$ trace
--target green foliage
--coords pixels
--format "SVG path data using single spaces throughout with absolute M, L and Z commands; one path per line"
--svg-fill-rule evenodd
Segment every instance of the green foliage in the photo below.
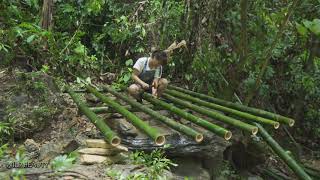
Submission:
M 0 122 L 0 145 L 1 145 L 8 140 L 11 135 L 12 135 L 12 131 L 13 131 L 12 127 L 10 123 Z
M 8 144 L 4 144 L 0 146 L 0 160 L 3 158 L 6 153 L 6 152 L 8 148 Z
M 153 151 L 149 154 L 142 151 L 137 151 L 133 153 L 130 154 L 130 159 L 133 164 L 142 166 L 143 171 L 137 172 L 133 174 L 126 175 L 121 173 L 121 172 L 114 169 L 109 168 L 106 170 L 106 174 L 115 180 L 150 180 L 148 179 L 158 180 L 167 179 L 164 175 L 164 171 L 167 170 L 171 171 L 170 170 L 170 166 L 177 166 L 177 164 L 175 164 L 170 160 L 165 157 L 164 153 L 165 153 L 163 149 L 158 149 Z M 165 148 L 169 147 L 170 146 L 166 146 Z
M 25 150 L 23 146 L 19 146 L 15 155 L 14 159 L 11 159 L 6 163 L 11 164 L 15 163 L 18 164 L 26 164 L 29 160 L 26 155 L 25 152 Z M 25 180 L 26 179 L 25 175 L 26 171 L 23 167 L 21 168 L 13 168 L 11 171 L 10 176 L 15 180 L 21 180 L 21 179 Z
M 170 166 L 177 166 L 177 164 L 173 164 L 171 160 L 166 158 L 164 154 L 165 153 L 163 149 L 157 149 L 148 154 L 143 151 L 135 151 L 137 152 L 131 154 L 130 158 L 133 162 L 135 164 L 143 165 L 148 168 L 146 174 L 144 175 L 146 179 L 159 179 L 163 178 L 162 175 L 165 169 L 166 170 L 170 170 Z
M 126 68 L 121 70 L 117 79 L 112 85 L 115 89 L 119 90 L 124 87 L 129 85 L 128 84 L 131 82 L 131 77 L 133 69 L 131 68 L 133 64 L 133 60 L 131 59 L 130 59 L 125 62 Z
M 62 172 L 72 167 L 72 166 L 75 162 L 78 157 L 78 154 L 74 152 L 73 152 L 68 155 L 61 155 L 56 157 L 52 160 L 50 164 L 52 169 L 56 172 Z

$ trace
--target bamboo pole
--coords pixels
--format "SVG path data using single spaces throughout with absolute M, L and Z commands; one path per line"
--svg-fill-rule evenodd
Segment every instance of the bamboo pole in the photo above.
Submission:
M 143 96 L 144 99 L 150 102 L 155 105 L 158 105 L 178 115 L 183 118 L 192 122 L 206 129 L 223 138 L 227 140 L 228 140 L 232 137 L 232 133 L 224 128 L 209 122 L 199 117 L 193 115 L 184 111 L 185 110 L 180 109 L 175 106 L 162 101 L 155 98 L 151 95 L 146 93 L 144 93 Z
M 288 124 L 290 127 L 294 125 L 295 121 L 292 119 L 287 117 L 281 116 L 283 115 L 276 114 L 266 111 L 254 108 L 231 102 L 216 98 L 203 94 L 194 92 L 189 90 L 174 86 L 170 85 L 168 87 L 175 90 L 191 95 L 194 97 L 196 97 L 200 98 L 209 102 L 215 103 L 220 105 L 223 106 L 235 109 L 241 111 L 253 114 L 259 116 L 277 121 L 281 123 Z
M 272 125 L 275 129 L 278 129 L 280 125 L 279 122 L 274 121 L 260 117 L 256 116 L 243 112 L 233 109 L 216 104 L 207 102 L 182 93 L 174 90 L 166 90 L 165 92 L 176 97 L 178 97 L 192 102 L 205 107 L 210 108 L 227 113 L 229 113 L 237 116 L 242 118 L 247 121 L 253 121 L 261 123 L 268 125 Z
M 97 97 L 103 102 L 107 104 L 109 106 L 114 109 L 125 117 L 136 127 L 140 129 L 144 132 L 150 137 L 154 140 L 157 145 L 163 145 L 165 142 L 165 137 L 159 133 L 159 132 L 156 128 L 150 127 L 147 123 L 143 121 L 138 117 L 137 116 L 126 109 L 124 108 L 119 104 L 107 97 L 100 93 L 94 88 L 92 86 L 86 85 L 86 87 L 88 90 L 89 91 Z
M 254 123 L 259 129 L 259 133 L 272 149 L 293 171 L 300 179 L 307 180 L 311 180 L 310 176 L 306 173 L 300 165 L 280 146 L 269 134 L 259 123 Z
M 176 104 L 178 104 L 193 110 L 199 113 L 206 115 L 219 121 L 223 122 L 241 129 L 249 132 L 254 135 L 257 134 L 258 130 L 258 128 L 252 125 L 248 124 L 236 119 L 220 114 L 220 113 L 209 110 L 190 103 L 179 99 L 169 95 L 170 94 L 164 93 L 163 95 L 166 99 L 170 100 Z
M 87 107 L 73 91 L 68 87 L 67 86 L 67 91 L 77 105 L 79 109 L 83 114 L 87 116 L 90 121 L 100 130 L 105 138 L 105 140 L 111 144 L 111 145 L 116 146 L 120 144 L 121 140 L 107 125 L 102 118 L 99 117 Z
M 191 137 L 197 142 L 200 143 L 203 139 L 203 135 L 200 133 L 187 126 L 186 126 L 175 121 L 174 120 L 164 116 L 153 110 L 142 104 L 135 101 L 124 95 L 117 92 L 113 89 L 107 86 L 103 86 L 103 88 L 107 90 L 110 93 L 126 102 L 135 108 L 136 108 L 160 121 L 164 123 L 170 127 Z

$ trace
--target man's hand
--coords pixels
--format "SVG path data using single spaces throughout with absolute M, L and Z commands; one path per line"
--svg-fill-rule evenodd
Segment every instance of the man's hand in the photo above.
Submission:
M 157 94 L 158 86 L 158 79 L 156 79 L 153 81 L 152 88 L 152 94 L 154 97 L 158 97 L 158 92 Z
M 149 86 L 150 85 L 144 82 L 141 84 L 142 88 L 146 90 L 150 88 Z

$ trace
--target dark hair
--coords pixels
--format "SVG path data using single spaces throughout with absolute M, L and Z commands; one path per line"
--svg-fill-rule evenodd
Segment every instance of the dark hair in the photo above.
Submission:
M 151 57 L 157 60 L 158 62 L 159 60 L 161 65 L 166 65 L 167 63 L 168 57 L 166 52 L 158 50 L 156 50 L 153 52 L 152 53 Z

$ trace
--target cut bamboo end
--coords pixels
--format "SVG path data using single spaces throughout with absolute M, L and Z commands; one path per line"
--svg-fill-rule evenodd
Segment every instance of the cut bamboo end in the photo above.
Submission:
M 155 141 L 156 145 L 160 146 L 164 145 L 165 141 L 165 137 L 163 136 L 158 136 Z
M 198 143 L 202 142 L 204 138 L 202 134 L 199 134 L 195 137 L 195 141 Z
M 224 136 L 225 141 L 226 140 L 230 140 L 232 136 L 232 132 L 231 131 L 227 131 Z
M 121 141 L 122 140 L 118 137 L 114 137 L 111 141 L 111 144 L 112 146 L 116 146 L 120 145 Z
M 290 127 L 294 126 L 295 122 L 295 120 L 291 120 L 290 119 L 289 124 Z
M 255 135 L 258 133 L 258 128 L 256 127 L 252 129 L 252 134 Z
M 275 124 L 274 122 L 274 129 L 278 129 L 280 127 L 280 123 L 276 122 Z

